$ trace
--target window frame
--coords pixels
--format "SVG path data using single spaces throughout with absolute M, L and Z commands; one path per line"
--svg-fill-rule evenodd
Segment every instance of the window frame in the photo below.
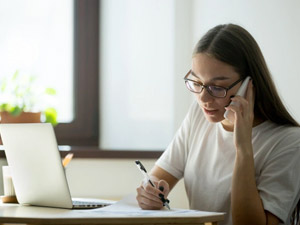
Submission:
M 99 50 L 99 25 L 100 21 L 99 16 L 100 2 L 97 0 L 75 0 L 74 3 L 74 120 L 70 123 L 61 123 L 54 127 L 58 145 L 66 145 L 70 146 L 70 150 L 60 150 L 61 158 L 70 152 L 74 153 L 74 157 L 79 158 L 111 158 L 134 159 L 158 159 L 164 150 L 132 150 L 128 149 L 121 150 L 99 149 L 99 93 Z M 3 148 L 0 146 L 0 158 L 6 158 Z
M 123 158 L 132 159 L 136 158 L 143 159 L 156 159 L 160 157 L 163 151 L 162 149 L 152 150 L 109 150 L 99 148 L 99 132 L 100 128 L 99 121 L 100 114 L 99 99 L 100 92 L 99 71 L 99 55 L 100 48 L 99 44 L 100 26 L 100 6 L 101 2 L 98 0 L 75 0 L 74 3 L 74 116 L 74 120 L 70 123 L 60 123 L 55 128 L 56 137 L 59 145 L 69 145 L 71 149 L 67 151 L 61 150 L 59 154 L 63 157 L 71 151 L 76 158 Z M 0 151 L 0 157 L 2 156 Z
M 59 145 L 82 146 L 98 146 L 99 132 L 99 60 L 99 56 L 98 52 L 99 46 L 99 0 L 74 0 L 74 56 L 73 60 L 74 64 L 74 89 L 73 93 L 74 97 L 74 120 L 69 123 L 60 123 L 55 128 L 57 139 Z

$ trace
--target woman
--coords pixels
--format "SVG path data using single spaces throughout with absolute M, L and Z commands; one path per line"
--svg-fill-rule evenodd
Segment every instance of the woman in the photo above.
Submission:
M 193 104 L 175 137 L 158 161 L 150 173 L 157 186 L 163 186 L 163 192 L 146 183 L 137 188 L 137 201 L 142 209 L 161 209 L 163 206 L 159 196 L 163 194 L 165 198 L 180 178 L 184 178 L 185 185 L 191 209 L 210 211 L 226 212 L 226 217 L 223 224 L 290 224 L 290 219 L 299 199 L 300 193 L 300 132 L 299 125 L 286 110 L 279 97 L 260 49 L 253 37 L 244 29 L 237 25 L 229 24 L 217 26 L 208 31 L 195 47 L 192 60 L 192 68 L 184 78 L 188 89 L 194 93 L 197 103 Z M 244 97 L 235 95 L 247 75 L 251 77 Z M 233 119 L 229 120 L 224 118 L 224 114 L 227 109 L 234 114 Z M 228 105 L 233 101 L 235 105 Z

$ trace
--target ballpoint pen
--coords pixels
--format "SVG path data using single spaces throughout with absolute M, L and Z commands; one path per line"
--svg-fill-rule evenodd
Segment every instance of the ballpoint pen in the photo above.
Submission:
M 138 160 L 135 161 L 135 162 L 137 166 L 144 176 L 145 178 L 151 185 L 152 186 L 156 188 L 155 184 L 153 182 L 150 178 L 145 168 L 142 163 Z M 159 196 L 161 200 L 162 201 L 164 206 L 166 206 L 170 211 L 169 200 L 164 198 L 164 196 L 160 194 Z M 160 190 L 163 191 L 163 187 L 159 187 Z

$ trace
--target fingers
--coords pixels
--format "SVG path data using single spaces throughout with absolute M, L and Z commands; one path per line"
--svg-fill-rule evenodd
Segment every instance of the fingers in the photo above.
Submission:
M 155 182 L 155 185 L 156 187 L 154 187 L 149 184 L 148 183 L 145 187 L 144 185 L 143 188 L 144 189 L 146 194 L 150 196 L 148 197 L 152 196 L 152 198 L 158 202 L 160 202 L 159 195 L 164 193 L 161 191 L 157 188 L 156 188 L 157 186 L 157 182 Z
M 254 109 L 255 95 L 254 91 L 253 82 L 251 78 L 248 84 L 247 92 L 246 93 L 246 97 L 245 97 L 248 102 L 249 102 L 249 105 L 250 109 Z
M 235 118 L 236 119 L 232 118 L 233 120 L 232 122 L 237 119 L 241 116 L 242 116 L 243 109 L 242 102 L 243 101 L 242 97 L 238 96 L 231 98 L 231 100 L 233 104 L 228 105 L 230 106 L 225 107 L 226 110 L 229 110 L 233 112 Z M 245 105 L 246 104 L 248 103 L 244 103 L 244 107 Z
M 159 199 L 159 194 L 164 194 L 160 190 L 154 187 L 153 187 L 149 184 L 144 187 L 142 184 L 141 186 L 137 188 L 137 194 L 136 198 L 140 207 L 143 209 L 152 209 L 150 210 L 157 209 L 161 209 L 163 206 L 163 204 L 160 198 Z
M 161 180 L 158 182 L 158 186 L 159 188 L 163 193 L 165 197 L 168 195 L 170 190 L 169 189 L 169 185 L 165 180 Z
M 254 96 L 252 80 L 249 80 L 247 91 L 245 97 L 239 96 L 235 96 L 231 98 L 232 104 L 224 108 L 227 110 L 231 110 L 234 114 L 235 113 L 237 120 L 239 116 L 244 116 L 242 117 L 250 116 L 250 118 L 253 114 L 254 106 Z

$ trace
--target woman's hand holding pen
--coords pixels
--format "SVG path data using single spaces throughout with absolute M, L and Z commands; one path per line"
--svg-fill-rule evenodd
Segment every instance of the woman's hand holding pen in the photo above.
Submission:
M 161 199 L 163 197 L 166 199 L 169 193 L 169 186 L 167 182 L 163 180 L 158 181 L 154 181 L 157 179 L 153 178 L 154 187 L 148 182 L 143 182 L 137 189 L 137 196 L 136 198 L 140 207 L 143 209 L 152 210 L 157 210 L 163 208 L 163 203 Z M 155 188 L 158 187 L 160 188 Z

